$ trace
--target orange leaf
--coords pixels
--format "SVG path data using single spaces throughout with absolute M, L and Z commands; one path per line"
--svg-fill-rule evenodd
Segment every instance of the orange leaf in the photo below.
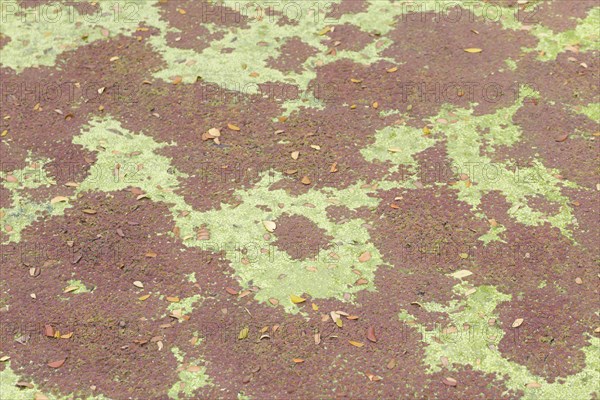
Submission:
M 63 360 L 59 360 L 48 363 L 47 365 L 52 368 L 59 368 L 65 363 L 66 359 L 61 359 Z
M 367 338 L 372 342 L 377 342 L 377 338 L 375 334 L 375 331 L 373 327 L 369 327 L 367 331 Z

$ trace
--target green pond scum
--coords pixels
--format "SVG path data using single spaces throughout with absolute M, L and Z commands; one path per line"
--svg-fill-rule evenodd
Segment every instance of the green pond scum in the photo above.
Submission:
M 598 93 L 598 58 L 600 51 L 600 7 L 595 0 L 417 0 L 248 1 L 244 0 L 104 0 L 42 1 L 0 0 L 0 335 L 0 400 L 249 399 L 376 398 L 380 399 L 513 398 L 529 400 L 586 400 L 600 397 L 600 335 L 598 281 L 600 97 Z M 415 96 L 399 101 L 406 83 L 500 85 L 507 90 L 497 103 L 463 96 L 422 104 Z M 79 239 L 120 244 L 119 260 L 73 259 L 69 250 Z M 273 166 L 246 181 L 203 182 L 200 165 L 225 170 L 241 163 L 254 169 L 266 163 Z M 412 250 L 454 244 L 466 252 L 436 254 L 434 262 L 411 256 Z M 398 354 L 394 334 L 408 331 L 409 349 Z M 102 320 L 107 323 L 79 336 L 81 324 Z M 73 336 L 54 339 L 47 329 L 68 330 Z M 120 88 L 133 88 L 133 101 L 123 103 Z M 75 165 L 77 174 L 62 177 L 66 165 Z M 536 359 L 539 348 L 550 353 L 549 361 Z M 324 164 L 319 177 L 303 172 Z M 110 202 L 110 212 L 87 206 Z M 441 166 L 434 179 L 427 179 L 433 165 Z M 485 249 L 478 257 L 468 256 L 474 248 Z M 94 81 L 94 97 L 84 90 Z

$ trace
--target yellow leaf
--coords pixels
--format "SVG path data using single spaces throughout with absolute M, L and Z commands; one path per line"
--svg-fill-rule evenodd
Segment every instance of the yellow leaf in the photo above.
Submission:
M 79 289 L 79 287 L 77 286 L 67 286 L 69 287 L 65 288 L 63 292 L 66 293 L 72 292 Z
M 482 52 L 482 49 L 478 48 L 465 48 L 464 51 L 470 53 L 478 53 Z
M 360 79 L 351 78 L 350 81 L 354 83 L 360 83 L 363 81 Z
M 364 345 L 364 343 L 356 341 L 354 341 L 350 340 L 349 343 L 354 346 L 359 347 L 363 347 Z
M 390 68 L 386 70 L 388 73 L 392 73 L 397 71 L 398 69 L 398 67 L 394 67 Z
M 314 303 L 312 303 L 312 308 L 314 311 L 318 311 L 319 309 L 318 305 L 317 305 Z
M 268 232 L 273 232 L 276 228 L 276 223 L 272 221 L 263 221 L 263 224 L 265 228 Z
M 166 300 L 170 302 L 174 302 L 176 303 L 180 301 L 179 297 L 173 296 L 169 296 L 165 298 L 168 299 Z
M 524 321 L 524 319 L 522 318 L 518 318 L 513 322 L 512 326 L 513 328 L 517 328 L 517 327 L 521 326 L 521 325 Z
M 335 322 L 337 326 L 341 328 L 343 327 L 343 323 L 341 318 L 338 318 Z
M 60 335 L 60 338 L 64 339 L 68 339 L 72 337 L 73 336 L 73 332 L 71 332 L 66 334 Z
M 239 131 L 240 131 L 240 128 L 237 126 L 233 124 L 228 123 L 230 124 L 227 125 L 230 130 Z
M 3 130 L 1 134 L 0 135 L 0 136 L 4 137 L 5 136 L 8 134 L 8 130 Z
M 138 300 L 143 301 L 147 300 L 150 296 L 150 294 L 146 294 L 148 295 L 144 295 L 138 298 Z
M 320 31 L 319 30 L 319 35 L 323 36 L 324 35 L 330 31 L 331 29 L 332 28 L 328 26 L 324 28 Z
M 248 327 L 244 327 L 240 332 L 238 336 L 238 340 L 242 340 L 247 338 L 248 337 L 249 329 Z
M 290 295 L 290 297 L 291 301 L 295 304 L 302 303 L 306 301 L 307 300 L 303 298 L 295 295 Z

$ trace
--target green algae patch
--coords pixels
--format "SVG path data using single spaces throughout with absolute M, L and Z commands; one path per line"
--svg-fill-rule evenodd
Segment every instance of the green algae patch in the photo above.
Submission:
M 399 316 L 401 321 L 413 321 L 413 325 L 422 333 L 422 341 L 427 344 L 425 348 L 425 362 L 428 366 L 428 372 L 433 373 L 441 370 L 440 357 L 445 357 L 449 360 L 448 370 L 454 370 L 454 364 L 467 365 L 477 370 L 504 378 L 504 383 L 508 389 L 525 391 L 524 399 L 530 400 L 541 399 L 559 399 L 588 398 L 598 390 L 597 378 L 600 373 L 600 338 L 590 337 L 590 345 L 583 348 L 587 365 L 581 372 L 567 377 L 561 382 L 548 383 L 543 377 L 534 375 L 524 366 L 504 358 L 496 348 L 506 332 L 495 323 L 487 322 L 491 319 L 497 320 L 496 308 L 499 303 L 511 300 L 512 296 L 499 292 L 494 286 L 480 286 L 472 289 L 466 282 L 454 286 L 454 291 L 462 299 L 452 301 L 448 304 L 426 303 L 421 306 L 429 312 L 442 312 L 447 314 L 454 329 L 446 329 L 428 332 L 423 325 L 414 322 L 415 318 L 403 309 Z M 534 381 L 542 386 L 538 388 L 526 386 Z
M 371 242 L 363 219 L 354 219 L 338 224 L 330 222 L 325 208 L 334 204 L 342 204 L 351 209 L 365 206 L 376 207 L 379 202 L 368 190 L 361 188 L 362 182 L 341 191 L 329 189 L 315 190 L 299 196 L 292 196 L 283 190 L 270 190 L 272 184 L 285 178 L 279 174 L 272 176 L 265 175 L 255 187 L 234 193 L 242 202 L 234 207 L 225 204 L 218 210 L 197 212 L 181 196 L 174 193 L 179 177 L 186 177 L 171 166 L 170 158 L 155 154 L 155 150 L 174 144 L 158 143 L 148 136 L 132 133 L 122 128 L 118 121 L 108 118 L 90 120 L 89 125 L 72 141 L 98 154 L 90 175 L 80 184 L 77 191 L 119 191 L 132 186 L 139 187 L 149 199 L 168 205 L 185 245 L 217 252 L 223 251 L 243 286 L 257 286 L 259 290 L 254 297 L 263 303 L 274 297 L 290 312 L 298 312 L 298 307 L 290 301 L 290 295 L 306 293 L 315 298 L 343 297 L 365 289 L 373 290 L 374 273 L 377 266 L 383 264 L 379 252 Z M 264 239 L 265 229 L 261 221 L 274 220 L 284 213 L 305 216 L 335 239 L 329 249 L 320 253 L 316 259 L 296 260 L 273 244 L 277 235 L 276 230 L 268 241 Z M 197 229 L 204 225 L 211 233 L 211 241 L 195 240 Z M 370 259 L 363 262 L 358 260 L 362 253 L 370 253 Z M 361 271 L 361 284 L 354 284 L 359 278 L 353 270 Z M 295 246 L 307 246 L 307 243 L 294 243 Z M 116 175 L 115 165 L 122 165 Z M 181 212 L 186 210 L 189 214 L 183 217 Z M 286 204 L 282 210 L 279 206 L 280 202 Z M 136 166 L 135 169 L 123 167 L 128 165 Z M 134 171 L 130 177 L 127 171 Z M 313 204 L 313 209 L 305 204 Z M 242 251 L 249 253 L 243 257 Z M 272 211 L 263 211 L 266 207 Z
M 597 123 L 600 123 L 600 103 L 591 103 L 586 106 L 576 108 L 575 111 L 580 114 L 582 114 L 586 116 L 591 120 Z
M 54 180 L 50 178 L 45 167 L 52 162 L 48 159 L 35 159 L 30 153 L 25 161 L 27 167 L 12 171 L 8 174 L 2 173 L 2 186 L 9 190 L 10 194 L 10 207 L 0 208 L 2 215 L 2 230 L 8 234 L 8 239 L 4 244 L 12 242 L 19 243 L 21 239 L 21 232 L 44 215 L 62 215 L 64 210 L 69 205 L 65 202 L 58 202 L 53 204 L 49 198 L 47 202 L 40 202 L 33 199 L 28 195 L 27 190 L 43 187 L 48 187 L 55 184 Z M 9 175 L 17 179 L 13 182 L 8 180 Z
M 177 347 L 173 347 L 171 350 L 179 365 L 178 370 L 178 381 L 169 389 L 168 394 L 169 398 L 175 399 L 192 398 L 195 391 L 205 386 L 212 384 L 210 378 L 206 373 L 206 367 L 198 364 L 203 364 L 204 362 L 198 359 L 194 359 L 186 360 L 186 355 Z
M 88 293 L 92 291 L 93 289 L 88 288 L 82 281 L 78 280 L 70 280 L 67 282 L 68 286 L 66 287 L 76 287 L 77 289 L 69 291 L 69 293 L 75 294 Z
M 90 14 L 80 14 L 73 2 L 64 3 L 54 2 L 35 4 L 33 8 L 28 10 L 23 8 L 16 2 L 3 1 L 3 20 L 0 26 L 0 34 L 10 38 L 9 42 L 3 46 L 1 65 L 19 72 L 26 68 L 41 66 L 53 66 L 58 56 L 64 53 L 94 42 L 107 39 L 122 34 L 134 33 L 140 22 L 157 26 L 159 21 L 158 10 L 151 1 L 141 0 L 129 0 L 123 3 L 107 1 L 98 1 L 96 10 Z M 88 4 L 87 11 L 95 8 Z M 85 2 L 81 6 L 86 7 Z
M 172 311 L 179 310 L 184 314 L 188 314 L 192 312 L 196 304 L 202 301 L 203 299 L 201 295 L 195 295 L 185 298 L 181 299 L 177 302 L 170 303 L 167 309 L 172 312 Z
M 360 51 L 341 51 L 335 54 L 328 54 L 328 45 L 324 42 L 329 39 L 325 34 L 330 28 L 327 19 L 316 13 L 313 3 L 286 1 L 277 4 L 288 11 L 293 20 L 293 24 L 279 23 L 283 17 L 273 14 L 266 18 L 259 18 L 246 8 L 242 7 L 249 15 L 248 26 L 224 27 L 209 23 L 204 25 L 213 33 L 221 33 L 224 37 L 210 41 L 210 46 L 198 52 L 192 49 L 182 49 L 169 46 L 166 37 L 167 32 L 180 32 L 174 28 L 166 28 L 161 20 L 161 34 L 150 38 L 149 42 L 162 57 L 168 66 L 155 73 L 155 77 L 168 81 L 174 76 L 180 76 L 183 83 L 194 83 L 199 78 L 204 81 L 216 84 L 224 89 L 250 94 L 261 93 L 258 85 L 276 82 L 293 85 L 302 98 L 288 99 L 281 103 L 287 115 L 302 107 L 323 108 L 321 93 L 328 88 L 309 86 L 317 77 L 315 66 L 328 64 L 343 59 L 348 59 L 366 66 L 384 59 L 380 54 L 386 46 L 376 46 L 375 39 Z M 298 40 L 315 49 L 316 55 L 310 56 L 302 63 L 300 72 L 290 71 L 281 71 L 268 65 L 270 60 L 277 59 L 282 55 L 282 47 L 291 40 Z M 367 19 L 334 21 L 335 24 L 347 22 L 356 24 L 360 29 L 365 25 L 368 30 L 375 19 L 381 15 L 376 13 L 379 9 L 372 6 Z M 239 2 L 227 0 L 222 2 L 222 6 L 228 8 L 232 11 L 241 9 Z M 332 9 L 339 1 L 319 4 L 319 13 L 325 13 Z M 223 48 L 231 51 L 223 52 Z
M 79 396 L 74 394 L 66 395 L 56 395 L 49 393 L 45 393 L 41 391 L 36 383 L 18 376 L 11 367 L 10 362 L 8 362 L 0 373 L 0 398 L 8 400 L 29 400 L 34 399 L 36 394 L 43 394 L 50 400 L 111 400 L 103 395 L 91 396 Z M 31 388 L 26 387 L 22 388 L 16 386 L 16 382 L 25 382 L 30 383 L 34 386 Z
M 106 192 L 123 190 L 132 187 L 137 187 L 143 190 L 147 197 L 153 200 L 168 202 L 176 196 L 169 192 L 178 186 L 177 177 L 186 175 L 170 173 L 170 159 L 156 154 L 155 150 L 174 144 L 156 143 L 152 137 L 141 134 L 134 134 L 122 128 L 119 122 L 111 117 L 92 119 L 80 135 L 73 138 L 73 143 L 80 145 L 89 150 L 97 152 L 97 161 L 92 167 L 90 174 L 78 187 L 78 192 L 93 191 L 102 191 Z
M 294 197 L 283 190 L 271 190 L 271 185 L 284 177 L 276 174 L 272 176 L 265 176 L 251 189 L 238 191 L 234 194 L 242 202 L 234 207 L 223 204 L 220 210 L 198 212 L 187 206 L 188 215 L 184 218 L 174 215 L 182 237 L 189 237 L 183 242 L 188 246 L 193 246 L 216 252 L 223 251 L 243 287 L 255 286 L 259 289 L 254 295 L 258 301 L 265 302 L 274 297 L 289 312 L 297 312 L 299 307 L 291 302 L 290 296 L 307 294 L 315 298 L 344 298 L 344 294 L 352 294 L 360 290 L 373 289 L 374 270 L 383 263 L 379 252 L 371 242 L 363 220 L 354 219 L 338 224 L 330 222 L 325 208 L 333 204 L 342 204 L 351 209 L 363 206 L 376 206 L 379 201 L 368 196 L 368 192 L 360 187 L 360 183 L 347 189 L 313 191 Z M 333 238 L 329 248 L 322 251 L 316 256 L 306 260 L 294 259 L 286 252 L 273 245 L 277 238 L 277 228 L 266 238 L 267 231 L 262 221 L 273 221 L 283 214 L 301 215 L 307 218 Z M 195 232 L 199 226 L 204 226 L 211 232 L 211 241 L 195 240 Z M 362 284 L 354 284 L 359 278 L 353 270 L 361 271 L 361 278 L 367 280 Z M 362 262 L 358 258 L 368 252 L 371 258 Z M 309 246 L 307 242 L 291 244 L 295 246 Z M 283 208 L 278 207 L 280 203 L 284 204 Z
M 517 101 L 512 105 L 490 114 L 475 116 L 472 109 L 457 108 L 449 105 L 443 105 L 438 115 L 427 120 L 435 135 L 425 136 L 421 130 L 405 126 L 387 127 L 375 134 L 375 142 L 360 151 L 367 161 L 379 160 L 416 167 L 414 155 L 434 145 L 441 140 L 445 140 L 450 164 L 443 168 L 447 179 L 465 176 L 456 182 L 449 182 L 457 192 L 458 199 L 470 205 L 475 213 L 482 218 L 488 218 L 480 209 L 483 196 L 489 193 L 500 193 L 510 204 L 509 215 L 520 223 L 530 226 L 536 226 L 548 223 L 560 230 L 563 235 L 572 239 L 572 228 L 577 225 L 570 199 L 561 193 L 561 187 L 578 187 L 574 183 L 557 178 L 559 171 L 546 168 L 539 159 L 535 159 L 531 166 L 524 167 L 513 164 L 510 160 L 494 161 L 491 156 L 499 148 L 512 146 L 522 139 L 522 129 L 512 122 L 514 116 L 528 98 L 539 98 L 539 94 L 528 87 L 524 86 L 519 88 Z M 541 197 L 559 208 L 558 212 L 553 214 L 535 210 L 529 205 L 533 197 Z M 486 244 L 492 241 L 502 241 L 502 234 L 506 228 L 500 224 L 479 238 Z M 390 186 L 390 181 L 383 181 L 382 187 Z
M 536 47 L 532 49 L 523 48 L 523 52 L 530 52 L 534 51 L 538 52 L 538 60 L 545 61 L 555 60 L 559 54 L 568 50 L 576 48 L 578 52 L 600 51 L 600 32 L 598 28 L 600 25 L 600 7 L 595 7 L 589 11 L 585 19 L 578 19 L 578 25 L 573 29 L 556 33 L 550 29 L 542 25 L 537 25 L 529 32 L 538 39 L 538 43 Z
M 436 141 L 433 139 L 424 135 L 423 132 L 405 125 L 392 125 L 375 132 L 375 143 L 360 150 L 362 155 L 367 161 L 371 162 L 375 160 L 382 161 L 390 161 L 396 164 L 400 164 L 414 166 L 416 165 L 415 155 L 435 145 Z

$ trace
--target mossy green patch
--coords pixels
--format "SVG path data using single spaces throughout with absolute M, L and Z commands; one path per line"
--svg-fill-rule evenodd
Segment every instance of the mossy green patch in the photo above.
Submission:
M 289 300 L 289 295 L 306 293 L 316 298 L 336 297 L 342 299 L 345 293 L 352 294 L 359 290 L 373 289 L 374 272 L 377 266 L 383 264 L 379 252 L 370 242 L 370 237 L 362 219 L 353 219 L 337 225 L 328 219 L 326 207 L 333 204 L 342 204 L 352 210 L 361 206 L 376 207 L 380 200 L 369 196 L 373 192 L 362 188 L 363 181 L 343 190 L 324 189 L 311 191 L 299 196 L 292 196 L 283 190 L 270 190 L 271 185 L 284 177 L 280 174 L 264 176 L 253 189 L 237 191 L 234 195 L 242 201 L 235 207 L 224 204 L 217 210 L 198 212 L 179 195 L 174 193 L 179 178 L 186 178 L 171 165 L 171 160 L 154 152 L 168 144 L 155 142 L 150 136 L 128 132 L 113 118 L 93 119 L 73 142 L 97 153 L 97 161 L 93 168 L 94 172 L 80 184 L 78 190 L 117 191 L 132 186 L 140 187 L 151 200 L 168 204 L 185 245 L 224 252 L 244 286 L 256 286 L 261 289 L 254 296 L 265 303 L 270 298 L 276 298 L 288 311 L 296 312 L 298 307 Z M 279 250 L 274 244 L 277 232 L 267 241 L 263 237 L 265 230 L 262 221 L 275 219 L 284 213 L 305 216 L 334 239 L 330 250 L 321 252 L 315 260 L 294 260 L 284 251 Z M 117 164 L 124 165 L 144 165 L 140 171 L 136 167 L 134 176 L 128 181 L 126 172 L 115 177 L 114 171 Z M 211 233 L 211 242 L 195 240 L 195 231 L 204 224 Z M 354 285 L 358 278 L 353 269 L 360 271 L 367 284 Z M 368 261 L 358 262 L 358 256 L 367 251 L 372 255 Z M 307 246 L 309 242 L 292 244 L 296 246 Z M 245 249 L 250 252 L 246 257 L 240 253 Z M 315 272 L 308 272 L 307 267 L 315 267 Z M 180 211 L 189 212 L 184 218 Z M 283 209 L 279 207 L 280 202 L 286 205 Z M 262 211 L 266 207 L 273 211 Z
M 591 120 L 597 123 L 600 123 L 600 103 L 591 103 L 586 106 L 581 107 L 576 109 L 576 112 L 585 115 Z
M 561 187 L 578 187 L 574 183 L 556 178 L 559 171 L 547 169 L 540 160 L 535 160 L 531 166 L 520 167 L 509 161 L 493 161 L 490 155 L 503 146 L 512 146 L 522 139 L 522 129 L 513 122 L 513 117 L 528 98 L 538 98 L 540 94 L 523 85 L 519 90 L 517 99 L 514 104 L 490 114 L 475 116 L 473 110 L 444 105 L 437 116 L 427 119 L 435 135 L 425 136 L 421 130 L 405 126 L 387 127 L 376 133 L 375 143 L 360 151 L 369 162 L 374 159 L 389 161 L 398 164 L 415 165 L 414 155 L 432 146 L 441 140 L 446 140 L 446 148 L 451 164 L 442 169 L 450 175 L 466 175 L 469 179 L 456 182 L 451 187 L 458 191 L 458 199 L 472 206 L 473 211 L 483 218 L 487 218 L 480 208 L 482 199 L 485 194 L 496 192 L 504 196 L 511 205 L 508 214 L 517 221 L 523 224 L 533 226 L 548 223 L 557 228 L 567 237 L 572 238 L 572 227 L 577 225 L 569 198 L 561 193 Z M 529 204 L 532 198 L 537 196 L 542 197 L 560 209 L 555 213 L 534 210 Z M 496 240 L 502 240 L 502 233 L 505 229 L 501 224 L 480 238 L 485 243 Z
M 504 358 L 496 348 L 506 332 L 494 322 L 493 326 L 488 323 L 489 319 L 497 320 L 496 308 L 499 303 L 511 300 L 512 296 L 499 292 L 494 286 L 479 286 L 474 293 L 468 295 L 467 290 L 471 288 L 465 282 L 455 286 L 454 291 L 462 299 L 453 301 L 446 305 L 434 303 L 426 303 L 422 305 L 428 312 L 442 312 L 447 314 L 456 330 L 427 331 L 423 325 L 413 322 L 413 326 L 423 333 L 422 339 L 427 345 L 425 349 L 425 361 L 429 366 L 428 372 L 432 373 L 441 370 L 440 357 L 446 357 L 449 361 L 448 370 L 454 370 L 454 364 L 468 365 L 477 370 L 505 378 L 504 383 L 508 389 L 525 391 L 524 399 L 561 399 L 588 398 L 598 390 L 598 376 L 600 372 L 600 338 L 590 337 L 590 345 L 583 348 L 586 360 L 586 367 L 581 371 L 565 378 L 563 383 L 556 382 L 550 383 L 542 377 L 534 375 L 524 366 Z M 400 320 L 405 321 L 415 319 L 404 309 L 399 316 Z M 526 387 L 532 381 L 541 384 L 540 388 Z
M 538 52 L 538 59 L 544 61 L 555 60 L 559 54 L 575 47 L 581 52 L 600 51 L 600 31 L 598 28 L 600 25 L 600 7 L 595 7 L 589 11 L 585 19 L 579 19 L 577 26 L 573 29 L 557 33 L 546 27 L 540 24 L 534 26 L 530 33 L 536 37 L 539 41 L 536 47 L 531 49 L 524 48 L 523 51 L 528 52 L 534 51 Z
M 37 393 L 43 394 L 50 400 L 109 400 L 108 398 L 102 395 L 92 396 L 79 396 L 74 394 L 66 395 L 57 395 L 50 393 L 42 392 L 36 383 L 23 378 L 16 374 L 11 367 L 10 361 L 5 366 L 4 370 L 0 371 L 0 398 L 3 400 L 29 400 L 34 399 Z M 24 382 L 32 383 L 33 388 L 20 388 L 16 386 L 16 382 Z
M 0 34 L 9 37 L 10 41 L 2 48 L 2 58 L 0 64 L 20 72 L 27 67 L 50 66 L 55 64 L 57 56 L 87 44 L 119 35 L 133 33 L 141 22 L 159 27 L 159 13 L 153 2 L 144 0 L 129 0 L 123 4 L 110 1 L 96 1 L 98 11 L 88 14 L 80 14 L 72 2 L 63 2 L 35 3 L 30 9 L 22 8 L 18 2 L 2 1 L 3 19 L 0 29 Z M 94 10 L 91 5 L 88 10 Z M 75 1 L 89 3 L 79 0 Z
M 169 389 L 168 394 L 169 398 L 176 399 L 191 398 L 194 396 L 194 392 L 200 388 L 212 384 L 211 380 L 206 374 L 206 366 L 197 364 L 203 364 L 203 361 L 199 359 L 192 359 L 186 360 L 186 355 L 177 347 L 173 347 L 171 350 L 179 365 L 178 381 Z
M 30 152 L 25 162 L 27 166 L 21 169 L 10 171 L 10 175 L 16 178 L 16 182 L 10 182 L 7 180 L 8 174 L 2 172 L 2 186 L 9 190 L 11 203 L 10 207 L 1 208 L 2 215 L 2 228 L 4 232 L 8 234 L 8 239 L 5 243 L 15 242 L 18 243 L 21 239 L 21 232 L 44 215 L 61 215 L 68 206 L 66 202 L 60 202 L 52 204 L 49 199 L 41 202 L 33 199 L 28 195 L 27 190 L 43 187 L 48 187 L 55 184 L 54 180 L 50 178 L 46 170 L 46 166 L 52 162 L 48 159 L 35 159 Z
M 76 294 L 87 293 L 94 289 L 92 289 L 88 288 L 82 281 L 78 280 L 70 280 L 67 282 L 68 286 L 66 287 L 76 287 L 78 288 L 74 290 L 69 292 L 69 293 Z

